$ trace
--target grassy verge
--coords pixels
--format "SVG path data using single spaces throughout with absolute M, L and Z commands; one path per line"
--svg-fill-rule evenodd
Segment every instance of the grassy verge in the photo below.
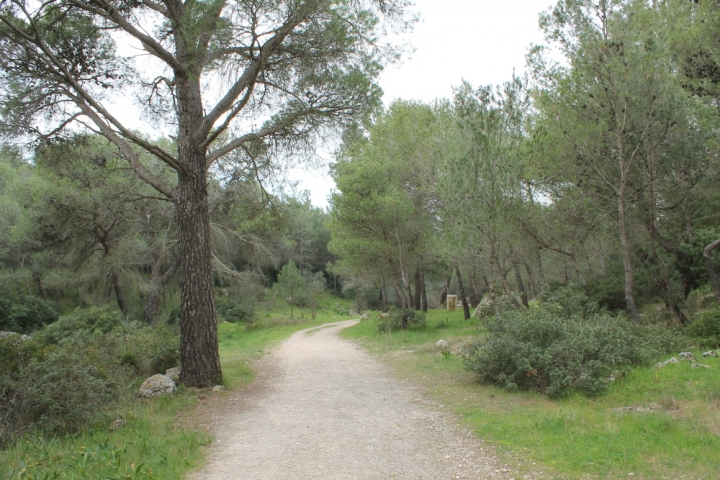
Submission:
M 125 421 L 121 427 L 113 429 L 104 424 L 78 434 L 50 438 L 31 436 L 0 452 L 0 478 L 20 480 L 81 479 L 91 480 L 178 479 L 203 463 L 203 453 L 201 447 L 210 443 L 212 439 L 210 435 L 192 427 L 192 422 L 178 421 L 190 415 L 208 393 L 181 387 L 174 395 L 149 401 L 132 400 L 117 408 L 117 417 Z M 223 372 L 223 383 L 230 389 L 242 388 L 251 382 L 254 377 L 252 362 L 296 331 L 316 325 L 353 318 L 347 315 L 337 315 L 330 306 L 339 301 L 328 296 L 314 321 L 309 312 L 296 309 L 296 319 L 289 319 L 289 312 L 281 311 L 261 314 L 259 324 L 248 330 L 243 325 L 224 323 L 219 326 L 220 353 Z
M 575 396 L 555 402 L 534 393 L 510 393 L 494 387 L 477 384 L 472 373 L 463 370 L 462 359 L 459 355 L 439 356 L 433 345 L 442 337 L 456 351 L 470 342 L 478 327 L 462 319 L 462 312 L 433 311 L 428 314 L 428 327 L 422 331 L 378 333 L 373 322 L 364 322 L 342 332 L 346 337 L 355 339 L 392 366 L 402 376 L 424 383 L 432 394 L 462 419 L 468 427 L 497 448 L 499 453 L 522 470 L 543 471 L 550 476 L 576 478 L 583 476 L 612 477 L 657 478 L 720 478 L 720 361 L 715 358 L 703 359 L 698 362 L 710 365 L 711 369 L 691 369 L 689 364 L 670 365 L 662 369 L 640 368 L 614 383 L 609 392 L 599 398 L 591 399 Z M 695 351 L 695 357 L 699 358 L 701 352 Z

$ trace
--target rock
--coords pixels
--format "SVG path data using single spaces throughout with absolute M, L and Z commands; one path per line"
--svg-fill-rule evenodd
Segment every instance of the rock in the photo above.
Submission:
M 662 362 L 657 362 L 659 363 L 655 364 L 655 368 L 661 368 L 669 364 L 680 364 L 680 361 L 675 357 L 674 357 Z
M 226 390 L 226 388 L 222 385 L 215 385 L 217 386 L 213 387 L 213 392 L 222 392 Z
M 365 321 L 369 319 L 370 319 L 370 315 L 366 313 L 367 314 L 363 314 L 360 318 L 360 321 Z
M 142 398 L 154 398 L 173 393 L 176 388 L 175 382 L 168 376 L 160 374 L 156 374 L 144 381 L 140 388 L 138 395 Z
M 385 319 L 389 318 L 389 314 L 387 313 L 382 313 L 377 317 L 381 319 Z
M 679 357 L 680 355 L 681 360 L 689 362 L 694 362 L 695 360 L 693 355 L 692 352 L 680 352 Z
M 442 339 L 437 342 L 436 342 L 435 346 L 438 350 L 443 351 L 447 351 L 449 350 L 449 346 L 447 342 L 443 339 Z
M 712 350 L 710 351 L 705 352 L 701 355 L 704 357 L 718 357 L 717 353 L 714 351 Z
M 169 377 L 173 380 L 176 385 L 179 385 L 179 381 L 181 372 L 181 367 L 177 366 L 179 367 L 174 367 L 167 370 L 165 374 L 165 375 Z
M 694 363 L 692 365 L 691 363 L 691 368 L 705 368 L 709 369 L 710 367 L 709 365 Z
M 123 419 L 121 419 L 117 418 L 119 419 L 114 420 L 111 425 L 110 427 L 113 431 L 118 429 L 124 426 L 125 422 Z

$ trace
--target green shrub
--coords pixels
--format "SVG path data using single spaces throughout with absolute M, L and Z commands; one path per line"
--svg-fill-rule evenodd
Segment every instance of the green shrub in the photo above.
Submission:
M 0 296 L 0 330 L 17 332 L 18 333 L 28 334 L 40 329 L 43 325 L 47 325 L 56 321 L 59 316 L 59 312 L 54 304 L 39 297 L 25 295 L 15 299 L 4 296 Z
M 104 419 L 104 413 L 115 402 L 134 397 L 140 382 L 149 376 L 179 365 L 179 335 L 176 329 L 169 327 L 154 328 L 137 322 L 125 322 L 117 315 L 97 309 L 79 310 L 59 321 L 59 328 L 51 325 L 26 342 L 18 334 L 0 340 L 0 444 L 7 442 L 21 432 L 41 431 L 51 433 L 75 431 Z
M 349 311 L 348 307 L 344 305 L 339 303 L 335 303 L 333 307 L 334 312 L 338 314 L 339 315 L 349 315 Z
M 24 341 L 19 337 L 0 338 L 0 350 L 2 358 L 0 373 L 0 445 L 5 444 L 19 434 L 32 431 L 57 432 L 76 431 L 99 420 L 101 408 L 109 401 L 110 387 L 94 365 L 90 364 L 80 351 L 45 346 L 34 340 Z
M 510 311 L 487 320 L 488 335 L 477 340 L 466 356 L 466 367 L 477 374 L 481 381 L 512 390 L 536 390 L 550 397 L 562 397 L 575 390 L 589 396 L 597 395 L 606 390 L 611 381 L 611 376 L 624 373 L 632 366 L 650 363 L 659 355 L 682 344 L 683 339 L 675 333 L 658 326 L 638 327 L 620 316 L 615 317 L 604 313 L 596 313 L 583 318 L 573 306 L 574 313 L 559 314 L 557 303 Z
M 704 347 L 715 348 L 720 347 L 720 308 L 716 308 L 705 311 L 699 314 L 687 328 L 687 332 L 690 336 L 698 339 Z
M 367 310 L 380 310 L 382 306 L 380 295 L 380 289 L 372 286 L 364 286 L 357 289 L 355 296 L 356 306 L 358 313 Z
M 550 310 L 557 315 L 567 318 L 575 316 L 582 318 L 586 318 L 591 315 L 596 313 L 600 310 L 597 302 L 590 298 L 580 285 L 570 284 L 569 285 L 543 289 L 540 295 L 540 299 L 543 303 L 545 308 Z
M 376 320 L 378 332 L 389 332 L 410 329 L 421 329 L 426 327 L 426 317 L 424 313 L 409 309 L 391 309 L 388 313 L 379 315 Z
M 38 337 L 46 343 L 53 344 L 57 344 L 66 339 L 84 340 L 95 332 L 108 333 L 123 323 L 123 318 L 121 312 L 105 308 L 90 307 L 92 308 L 82 309 L 78 308 L 71 313 L 60 317 L 56 322 L 48 326 L 40 332 L 38 332 Z
M 219 297 L 217 301 L 217 306 L 218 316 L 223 320 L 232 323 L 238 323 L 245 324 L 249 326 L 253 324 L 256 320 L 255 304 L 252 302 L 247 300 L 234 302 L 224 297 Z
M 624 288 L 624 274 L 619 270 L 618 272 L 604 276 L 604 277 L 591 280 L 588 285 L 588 291 L 593 300 L 597 302 L 599 306 L 613 312 L 618 312 L 626 310 L 626 302 Z

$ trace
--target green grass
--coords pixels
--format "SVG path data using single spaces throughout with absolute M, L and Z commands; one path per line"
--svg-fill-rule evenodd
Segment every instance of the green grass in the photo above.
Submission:
M 12 447 L 0 453 L 0 478 L 32 480 L 64 478 L 73 479 L 161 479 L 178 478 L 201 461 L 201 446 L 209 442 L 210 436 L 177 426 L 176 415 L 192 408 L 197 402 L 195 393 L 181 388 L 176 395 L 157 399 L 151 402 L 137 402 L 122 413 L 126 424 L 114 431 L 103 426 L 75 435 L 48 438 L 35 436 L 21 440 Z
M 20 480 L 71 479 L 104 480 L 157 479 L 161 480 L 180 479 L 189 471 L 201 465 L 203 461 L 202 446 L 210 443 L 212 439 L 209 434 L 196 431 L 186 422 L 178 421 L 189 415 L 198 404 L 200 391 L 180 387 L 175 395 L 149 401 L 131 400 L 125 405 L 112 407 L 126 423 L 114 431 L 104 424 L 78 434 L 55 437 L 28 436 L 0 453 L 0 478 Z M 254 377 L 252 362 L 296 331 L 316 325 L 353 318 L 347 315 L 339 315 L 331 309 L 334 304 L 341 303 L 347 306 L 348 302 L 335 299 L 327 295 L 320 300 L 322 307 L 313 321 L 308 310 L 295 309 L 297 319 L 289 319 L 289 310 L 263 313 L 257 326 L 247 330 L 244 325 L 225 323 L 219 325 L 220 354 L 223 371 L 223 383 L 230 389 L 241 388 L 251 382 Z
M 399 375 L 425 384 L 432 395 L 453 411 L 479 436 L 495 446 L 500 454 L 522 471 L 541 470 L 550 475 L 573 478 L 588 475 L 604 478 L 627 477 L 630 472 L 638 478 L 720 478 L 720 362 L 717 358 L 701 359 L 699 350 L 694 352 L 698 362 L 710 365 L 711 369 L 691 369 L 689 364 L 670 365 L 662 369 L 639 368 L 617 381 L 605 395 L 591 400 L 580 396 L 553 401 L 532 392 L 510 393 L 492 386 L 478 385 L 472 373 L 464 370 L 461 355 L 439 356 L 433 344 L 442 337 L 456 351 L 469 344 L 478 327 L 462 319 L 462 312 L 431 311 L 428 315 L 428 328 L 423 331 L 398 332 L 392 334 L 378 333 L 372 320 L 343 331 L 344 336 L 355 339 L 395 368 Z M 651 410 L 626 412 L 616 409 L 629 406 L 645 407 L 656 404 Z

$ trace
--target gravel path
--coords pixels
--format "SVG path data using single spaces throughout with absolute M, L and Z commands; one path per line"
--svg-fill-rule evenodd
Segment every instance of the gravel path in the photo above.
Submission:
M 189 476 L 192 480 L 211 479 L 455 479 L 510 478 L 510 474 L 485 446 L 468 432 L 458 427 L 448 415 L 433 408 L 418 388 L 390 376 L 388 369 L 355 344 L 340 338 L 337 333 L 358 321 L 345 321 L 297 332 L 262 362 L 254 391 L 237 393 L 231 402 L 237 410 L 214 423 L 216 438 L 211 447 L 206 468 Z

